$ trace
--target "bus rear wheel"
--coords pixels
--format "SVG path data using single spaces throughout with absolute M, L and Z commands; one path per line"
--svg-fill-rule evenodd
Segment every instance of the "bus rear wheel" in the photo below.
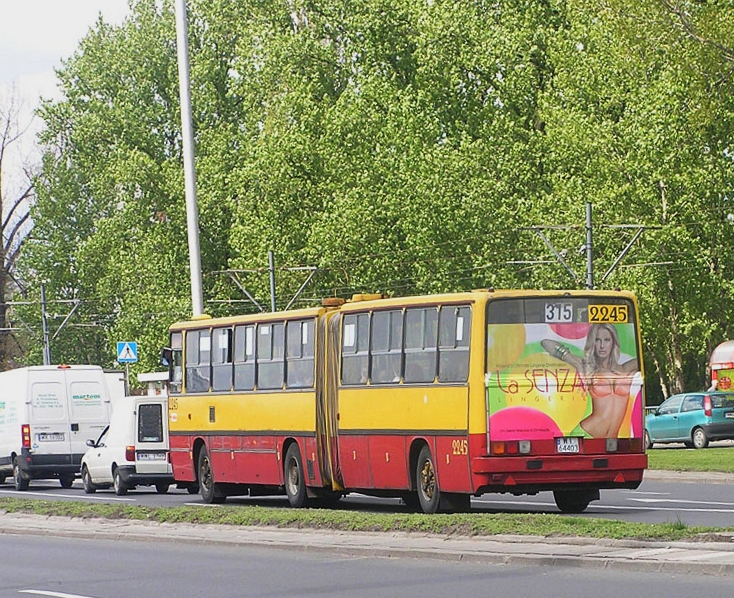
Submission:
M 295 508 L 300 508 L 308 505 L 308 499 L 306 485 L 304 476 L 302 458 L 297 444 L 293 443 L 289 447 L 286 453 L 284 473 L 285 489 L 290 505 Z
M 418 499 L 421 509 L 424 513 L 431 514 L 438 512 L 440 503 L 440 491 L 436 475 L 436 471 L 430 450 L 427 445 L 420 450 L 416 471 L 416 482 Z
M 553 492 L 555 503 L 562 513 L 577 514 L 584 512 L 591 501 L 599 499 L 599 490 L 557 490 Z
M 226 496 L 219 491 L 215 482 L 214 483 L 211 461 L 206 448 L 202 448 L 199 455 L 198 466 L 199 487 L 203 501 L 208 504 L 220 504 L 225 502 Z

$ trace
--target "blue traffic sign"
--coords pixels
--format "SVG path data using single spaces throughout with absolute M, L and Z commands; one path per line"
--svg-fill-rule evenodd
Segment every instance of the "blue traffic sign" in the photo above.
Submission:
M 134 363 L 138 361 L 138 353 L 137 342 L 117 342 L 117 361 L 120 363 Z

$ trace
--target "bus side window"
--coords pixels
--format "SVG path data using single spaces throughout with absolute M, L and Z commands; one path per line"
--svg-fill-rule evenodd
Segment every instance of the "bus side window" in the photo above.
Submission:
M 438 314 L 436 306 L 426 308 L 410 308 L 406 310 L 405 355 L 405 383 L 424 383 L 433 382 L 436 376 L 437 334 L 437 324 Z
M 345 385 L 366 384 L 369 376 L 369 355 L 368 351 L 369 345 L 369 313 L 349 314 L 344 317 L 342 332 L 342 361 L 341 382 Z
M 212 359 L 212 390 L 219 391 L 230 391 L 232 388 L 232 328 L 214 328 L 212 335 L 213 344 Z
M 187 392 L 208 392 L 210 383 L 210 363 L 211 345 L 210 330 L 191 330 L 186 332 L 186 388 Z
M 285 349 L 284 322 L 259 324 L 257 330 L 257 389 L 279 389 L 283 387 L 284 377 L 284 355 Z
M 255 325 L 247 325 L 243 326 L 236 326 L 234 333 L 234 390 L 253 390 L 255 385 Z
M 468 378 L 469 364 L 469 351 L 471 324 L 471 308 L 467 306 L 445 306 L 440 310 L 439 321 L 439 382 L 466 382 Z
M 396 383 L 400 381 L 402 376 L 402 347 L 403 325 L 403 314 L 401 310 L 392 310 L 388 311 L 375 311 L 372 315 L 371 338 L 371 372 L 370 379 L 373 384 Z
M 286 328 L 286 387 L 291 388 L 305 388 L 312 387 L 314 383 L 314 320 L 309 320 L 287 321 Z

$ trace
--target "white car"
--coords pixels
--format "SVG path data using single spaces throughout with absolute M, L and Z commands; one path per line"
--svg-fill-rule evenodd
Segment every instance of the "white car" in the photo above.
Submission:
M 124 495 L 129 490 L 141 485 L 153 485 L 159 493 L 165 493 L 174 482 L 170 457 L 168 433 L 168 399 L 164 396 L 121 397 L 115 404 L 109 425 L 96 440 L 87 440 L 88 449 L 81 459 L 81 476 L 84 490 L 88 495 L 99 489 L 113 487 L 116 495 Z

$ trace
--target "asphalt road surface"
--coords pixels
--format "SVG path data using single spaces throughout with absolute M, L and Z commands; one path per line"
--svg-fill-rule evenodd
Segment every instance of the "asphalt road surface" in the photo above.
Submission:
M 1 569 L 0 598 L 19 598 L 33 596 L 108 598 L 138 598 L 152 596 L 239 598 L 278 598 L 286 596 L 330 598 L 371 598 L 377 596 L 409 598 L 445 598 L 449 596 L 520 596 L 574 598 L 638 598 L 664 598 L 699 595 L 709 598 L 731 598 L 732 578 L 698 575 L 622 572 L 563 567 L 495 565 L 425 559 L 340 556 L 286 551 L 267 548 L 227 547 L 164 542 L 154 543 L 8 535 L 0 535 L 0 557 Z

